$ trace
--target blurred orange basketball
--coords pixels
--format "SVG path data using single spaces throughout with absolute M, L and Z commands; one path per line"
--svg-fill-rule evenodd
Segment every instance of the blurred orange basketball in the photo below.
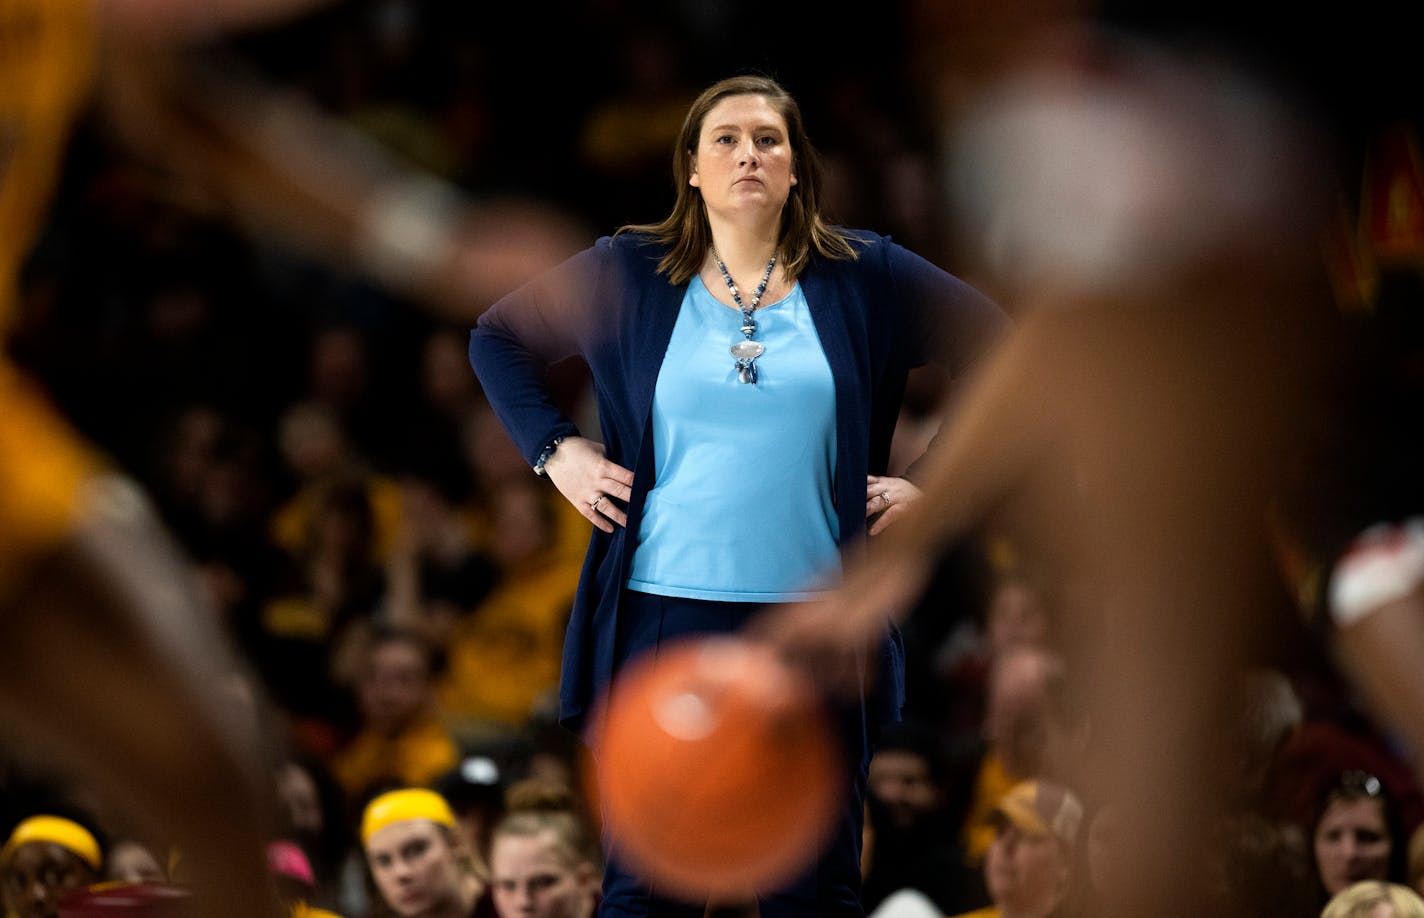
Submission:
M 769 647 L 724 635 L 683 639 L 629 664 L 615 680 L 606 702 L 602 731 L 596 741 L 597 774 L 589 776 L 620 857 L 658 889 L 688 898 L 735 897 L 772 889 L 793 879 L 818 856 L 832 829 L 842 801 L 843 772 L 838 746 L 807 675 L 783 662 Z

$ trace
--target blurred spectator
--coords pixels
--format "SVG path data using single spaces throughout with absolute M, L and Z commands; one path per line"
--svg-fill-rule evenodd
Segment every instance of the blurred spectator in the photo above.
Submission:
M 1392 800 L 1401 825 L 1408 830 L 1424 821 L 1424 808 L 1413 763 L 1402 756 L 1379 735 L 1366 727 L 1346 725 L 1317 717 L 1307 717 L 1279 752 L 1266 782 L 1265 806 L 1269 813 L 1294 822 L 1309 833 L 1318 819 L 1320 803 L 1345 771 L 1358 771 L 1376 776 Z
M 124 883 L 165 883 L 169 881 L 166 852 L 135 836 L 123 836 L 110 840 L 105 860 L 104 879 Z
M 457 821 L 457 827 L 477 863 L 488 871 L 491 835 L 494 826 L 505 813 L 505 794 L 508 781 L 506 771 L 492 755 L 474 754 L 465 756 L 456 766 L 435 781 L 433 787 L 448 802 Z
M 1029 781 L 1016 784 L 996 805 L 992 818 L 996 833 L 984 859 L 985 880 L 993 906 L 963 914 L 959 918 L 1046 918 L 1060 914 L 1060 909 L 1071 900 L 1078 879 L 1075 875 L 1075 854 L 1083 812 L 1082 804 L 1071 791 L 1047 781 Z
M 577 163 L 588 172 L 589 209 L 599 225 L 618 225 L 648 221 L 665 211 L 672 198 L 672 189 L 649 181 L 647 176 L 664 173 L 668 152 L 675 144 L 687 110 L 698 88 L 688 71 L 685 51 L 667 27 L 640 16 L 630 16 L 625 28 L 614 30 L 612 79 L 604 94 L 588 112 L 582 124 L 576 150 Z
M 307 901 L 318 904 L 334 902 L 339 891 L 341 870 L 356 842 L 347 822 L 348 801 L 343 790 L 322 762 L 308 756 L 295 755 L 279 760 L 273 771 L 278 815 L 277 834 L 300 845 L 309 862 L 313 874 L 314 890 L 306 895 Z
M 1379 777 L 1361 770 L 1346 770 L 1322 790 L 1310 828 L 1316 879 L 1321 891 L 1321 904 L 1357 881 L 1369 879 L 1403 883 L 1407 877 L 1407 838 L 1396 803 Z
M 373 787 L 396 782 L 411 786 L 428 786 L 458 761 L 458 746 L 441 722 L 433 691 L 433 651 L 418 634 L 391 628 L 376 628 L 362 643 L 354 686 L 360 724 L 355 736 L 331 758 L 330 769 L 351 800 L 364 798 Z
M 391 469 L 395 471 L 414 471 L 422 477 L 438 483 L 447 494 L 461 504 L 469 499 L 474 485 L 474 473 L 464 442 L 467 419 L 485 400 L 467 360 L 469 329 L 453 324 L 433 323 L 416 338 L 417 351 L 412 357 L 411 397 L 385 433 L 387 452 L 392 455 Z
M 1332 897 L 1320 914 L 1320 918 L 1424 918 L 1424 899 L 1407 886 L 1401 884 L 1375 880 L 1367 880 L 1353 884 Z
M 995 657 L 989 676 L 987 702 L 981 743 L 971 757 L 972 790 L 962 825 L 964 847 L 971 864 L 978 864 L 997 834 L 997 801 L 1019 782 L 1039 777 L 1061 777 L 1061 772 L 1085 740 L 1088 727 L 1072 699 L 1063 658 L 1048 647 L 1031 644 L 1011 644 Z
M 96 836 L 87 828 L 74 820 L 50 814 L 39 814 L 27 818 L 15 826 L 0 852 L 0 887 L 7 912 L 17 918 L 56 918 L 58 902 L 65 892 L 87 886 L 103 877 L 103 854 Z
M 865 840 L 862 850 L 862 900 L 868 912 L 899 890 L 914 889 L 928 897 L 943 915 L 989 904 L 981 871 L 969 866 L 960 842 L 958 821 L 945 804 L 948 774 L 943 738 L 930 725 L 905 721 L 885 729 L 869 767 Z
M 1012 646 L 1019 644 L 1046 644 L 1050 636 L 1048 600 L 1041 585 L 1025 572 L 1010 566 L 1011 562 L 998 563 L 991 557 L 982 563 L 988 581 L 985 600 L 975 606 L 978 614 L 963 616 L 941 643 L 933 663 L 943 698 L 944 712 L 938 720 L 953 742 L 972 742 L 982 726 L 986 715 L 988 683 L 995 659 Z
M 391 433 L 399 428 L 397 420 L 403 410 L 391 402 L 409 390 L 406 386 L 379 385 L 380 378 L 393 378 L 396 368 L 383 371 L 377 364 L 377 355 L 386 352 L 374 348 L 369 339 L 372 332 L 354 322 L 332 319 L 318 324 L 310 335 L 306 386 L 303 399 L 330 412 L 335 422 L 349 438 L 353 450 L 377 464 L 388 464 L 397 446 L 391 442 Z
M 424 633 L 433 647 L 447 646 L 457 622 L 486 599 L 500 576 L 499 567 L 481 543 L 487 541 L 473 513 L 437 473 L 412 470 L 399 476 L 403 525 L 395 540 L 385 567 L 387 590 L 385 598 L 386 614 L 390 620 Z
M 323 757 L 349 733 L 353 715 L 346 695 L 353 673 L 362 633 L 380 614 L 385 593 L 385 574 L 374 558 L 375 520 L 370 491 L 362 480 L 331 478 L 311 487 L 304 496 L 304 534 L 294 556 L 286 560 L 256 612 L 257 620 L 245 627 L 248 649 L 273 698 L 291 722 L 291 742 L 308 754 Z
M 333 913 L 310 904 L 317 892 L 317 880 L 306 852 L 298 843 L 285 839 L 279 839 L 268 844 L 266 851 L 268 866 L 274 877 L 280 898 L 290 908 L 291 918 L 340 918 Z
M 279 421 L 278 446 L 292 483 L 292 491 L 276 510 L 271 521 L 271 534 L 276 544 L 294 557 L 303 557 L 311 533 L 312 517 L 325 492 L 334 486 L 359 486 L 367 493 L 372 517 L 366 561 L 377 562 L 384 559 L 400 525 L 400 506 L 398 489 L 388 475 L 376 471 L 352 439 L 343 419 L 331 406 L 312 400 L 298 400 L 283 411 Z
M 469 743 L 489 734 L 508 734 L 517 730 L 541 709 L 550 707 L 559 681 L 564 636 L 583 560 L 566 550 L 560 539 L 559 519 L 569 506 L 560 495 L 523 469 L 524 475 L 488 492 L 492 540 L 488 551 L 499 569 L 498 586 L 466 614 L 457 619 L 446 643 L 447 666 L 438 686 L 441 707 L 457 734 Z

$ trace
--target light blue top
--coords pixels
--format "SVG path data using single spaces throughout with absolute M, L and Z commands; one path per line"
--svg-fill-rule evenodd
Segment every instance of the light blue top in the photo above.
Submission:
M 655 387 L 652 415 L 656 480 L 647 496 L 627 587 L 654 594 L 725 601 L 784 602 L 810 598 L 825 577 L 839 571 L 839 524 L 834 500 L 836 437 L 834 380 L 800 284 L 782 300 L 756 310 L 756 339 L 767 348 L 757 362 L 759 378 L 755 385 L 739 383 L 730 345 L 742 340 L 740 311 L 719 303 L 696 276 L 689 284 Z

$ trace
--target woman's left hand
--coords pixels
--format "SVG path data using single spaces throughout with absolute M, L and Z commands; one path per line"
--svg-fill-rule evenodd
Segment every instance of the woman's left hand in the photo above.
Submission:
M 923 494 L 918 487 L 906 479 L 884 476 L 868 475 L 867 480 L 866 516 L 872 521 L 867 532 L 871 536 L 877 535 L 906 512 L 908 506 Z

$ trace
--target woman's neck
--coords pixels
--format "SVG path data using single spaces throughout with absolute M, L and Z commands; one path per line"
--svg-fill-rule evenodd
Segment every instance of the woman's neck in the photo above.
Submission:
M 771 256 L 776 255 L 779 233 L 779 223 L 751 228 L 735 224 L 720 224 L 713 222 L 712 227 L 713 249 L 740 284 L 743 275 L 759 277 Z

